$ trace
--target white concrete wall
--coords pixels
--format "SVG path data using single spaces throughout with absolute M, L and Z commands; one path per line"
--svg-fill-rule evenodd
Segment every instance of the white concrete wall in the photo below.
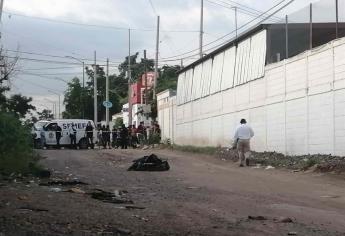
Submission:
M 176 96 L 174 96 L 171 90 L 166 90 L 157 95 L 157 112 L 158 117 L 157 119 L 160 126 L 161 132 L 161 140 L 164 142 L 168 140 L 172 143 L 173 143 L 175 130 L 176 130 L 175 121 L 176 123 Z
M 219 65 L 212 71 L 206 63 L 193 71 L 195 75 L 202 80 L 201 89 L 191 79 L 193 72 L 188 72 L 182 77 L 190 77 L 186 85 L 192 84 L 192 94 L 197 93 L 193 89 L 201 90 L 201 99 L 194 99 L 198 96 L 186 100 L 187 92 L 181 100 L 179 88 L 177 92 L 176 123 L 176 132 L 174 138 L 175 143 L 181 145 L 210 146 L 226 146 L 230 145 L 234 130 L 241 118 L 246 118 L 255 131 L 255 136 L 252 141 L 252 149 L 259 151 L 275 151 L 291 155 L 324 153 L 322 154 L 345 155 L 345 39 L 339 39 L 328 44 L 286 60 L 265 67 L 264 76 L 260 78 L 260 66 L 254 64 L 257 69 L 249 73 L 243 70 L 234 73 L 228 68 L 222 71 L 234 76 L 234 87 L 224 89 L 224 85 L 231 86 L 227 77 L 219 78 Z M 215 75 L 215 84 L 210 84 L 211 94 L 206 96 L 202 93 L 208 81 L 209 74 L 204 75 L 199 73 L 205 65 L 207 66 L 207 74 L 211 70 Z M 213 63 L 220 64 L 223 58 L 224 67 L 227 60 L 232 61 L 226 52 L 215 59 Z M 243 55 L 248 55 L 248 50 L 244 47 L 239 49 Z M 242 56 L 246 62 L 248 56 Z M 182 86 L 180 79 L 178 88 Z M 185 86 L 183 90 L 189 90 Z M 218 89 L 220 83 L 222 88 Z M 237 51 L 231 48 L 232 52 Z M 259 77 L 253 80 L 254 76 Z

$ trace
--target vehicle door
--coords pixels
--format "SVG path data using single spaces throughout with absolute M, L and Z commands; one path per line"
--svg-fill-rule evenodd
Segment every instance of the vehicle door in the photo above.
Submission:
M 61 145 L 68 145 L 72 142 L 69 141 L 71 141 L 69 133 L 69 128 L 71 125 L 71 123 L 62 123 L 58 125 L 60 126 L 62 130 L 62 134 L 60 142 Z
M 55 130 L 57 123 L 51 123 L 47 125 L 44 128 L 45 140 L 47 145 L 57 145 L 56 136 L 56 130 Z

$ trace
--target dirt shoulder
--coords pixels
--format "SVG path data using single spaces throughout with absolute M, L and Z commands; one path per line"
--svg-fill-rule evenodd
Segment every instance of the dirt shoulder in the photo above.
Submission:
M 0 232 L 6 235 L 17 235 L 21 233 L 34 232 L 38 235 L 96 235 L 101 233 L 111 235 L 287 235 L 292 232 L 298 235 L 344 235 L 345 229 L 345 182 L 319 173 L 292 173 L 288 171 L 270 169 L 238 168 L 235 163 L 205 155 L 155 149 L 146 151 L 138 150 L 43 150 L 40 155 L 47 157 L 41 163 L 51 169 L 53 174 L 50 179 L 19 179 L 8 181 L 2 180 L 0 187 Z M 128 172 L 127 169 L 134 159 L 153 152 L 163 159 L 168 159 L 171 170 L 164 172 Z M 117 204 L 105 202 L 92 198 L 91 193 L 99 190 L 94 189 L 99 189 L 113 193 L 120 194 L 122 199 L 132 200 L 133 204 L 127 203 Z M 39 186 L 42 182 L 46 183 L 53 180 L 78 181 L 88 183 L 71 186 Z M 247 216 L 264 216 L 263 220 L 250 220 Z M 293 223 L 281 223 L 282 218 L 292 218 Z M 133 209 L 127 206 L 138 207 Z

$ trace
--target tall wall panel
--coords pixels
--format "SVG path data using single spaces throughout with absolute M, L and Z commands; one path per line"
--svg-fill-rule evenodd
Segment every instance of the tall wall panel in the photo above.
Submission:
M 210 87 L 212 75 L 212 64 L 213 60 L 211 59 L 209 59 L 204 62 L 203 63 L 202 81 L 202 97 L 208 96 L 210 93 Z
M 212 72 L 211 84 L 210 93 L 212 94 L 220 91 L 221 90 L 222 76 L 223 68 L 224 56 L 224 52 L 215 56 L 213 61 Z
M 192 93 L 192 100 L 195 100 L 200 98 L 202 93 L 202 70 L 203 68 L 201 63 L 194 68 L 193 82 Z
M 235 70 L 236 52 L 236 47 L 231 47 L 224 52 L 224 60 L 223 67 L 222 78 L 221 89 L 223 90 L 228 89 L 233 87 Z
M 345 90 L 338 90 L 340 91 L 335 91 L 334 98 L 334 109 L 335 107 L 334 116 L 334 121 L 335 127 L 334 126 L 335 135 L 334 133 L 335 139 L 335 155 L 344 155 L 345 151 Z

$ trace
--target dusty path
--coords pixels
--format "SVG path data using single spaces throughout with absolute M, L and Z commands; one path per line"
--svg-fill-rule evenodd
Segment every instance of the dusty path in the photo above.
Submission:
M 45 233 L 41 235 L 57 235 L 108 232 L 118 232 L 111 235 L 125 235 L 129 232 L 133 235 L 270 235 L 285 235 L 295 232 L 299 235 L 345 235 L 345 183 L 343 179 L 312 173 L 291 173 L 287 171 L 246 168 L 238 168 L 236 164 L 220 160 L 207 156 L 163 150 L 153 150 L 157 155 L 170 161 L 171 170 L 166 172 L 130 172 L 126 171 L 132 160 L 151 152 L 138 150 L 93 150 L 83 151 L 61 150 L 47 150 L 40 153 L 47 158 L 41 162 L 46 166 L 55 170 L 54 176 L 62 178 L 76 178 L 91 185 L 80 187 L 86 191 L 96 188 L 112 191 L 117 190 L 128 190 L 126 197 L 134 201 L 134 205 L 146 208 L 132 210 L 122 209 L 120 204 L 104 203 L 96 200 L 85 194 L 62 192 L 51 192 L 49 187 L 37 186 L 31 183 L 30 188 L 23 183 L 12 184 L 6 187 L 0 187 L 0 228 L 3 232 L 18 233 L 20 229 Z M 49 210 L 44 212 L 29 212 L 17 210 L 25 204 Z M 277 223 L 274 219 L 280 217 L 292 217 L 295 223 Z M 246 219 L 250 216 L 264 216 L 268 219 L 263 221 Z

